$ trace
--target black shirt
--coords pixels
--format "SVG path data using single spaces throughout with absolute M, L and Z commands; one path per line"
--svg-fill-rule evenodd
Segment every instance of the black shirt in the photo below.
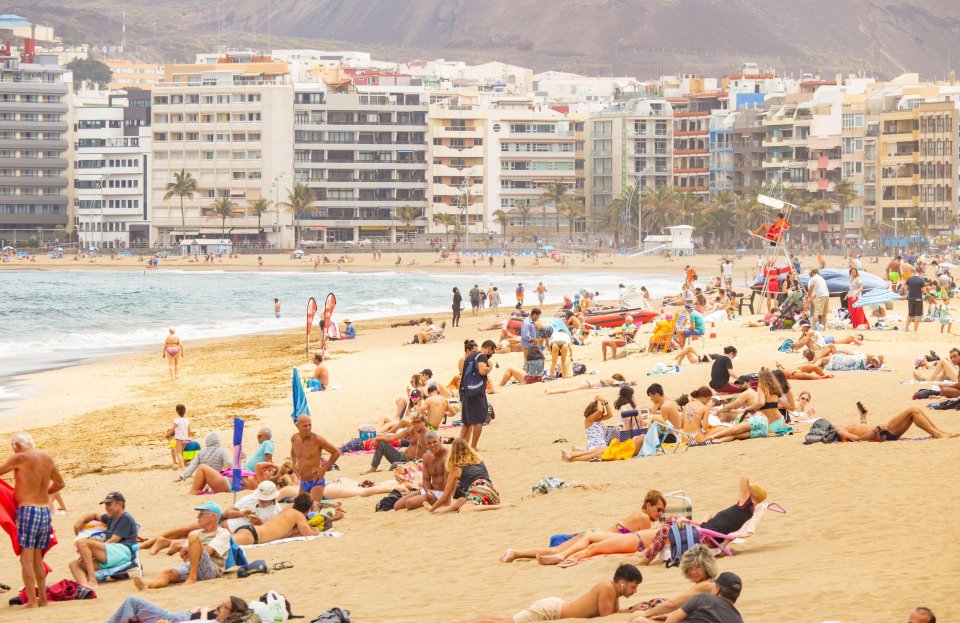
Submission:
M 453 296 L 453 307 L 459 308 L 461 304 L 462 300 L 462 296 L 459 292 L 455 292 Z
M 906 280 L 906 284 L 908 292 L 908 299 L 913 300 L 922 300 L 922 290 L 926 283 L 924 278 L 918 275 L 913 275 Z
M 487 356 L 481 352 L 479 352 L 476 357 L 477 366 L 477 370 L 480 375 L 485 378 L 487 375 L 479 372 L 480 368 L 479 367 L 479 363 L 482 362 L 489 365 L 489 360 Z
M 466 465 L 461 468 L 461 475 L 458 484 L 458 488 L 461 494 L 465 493 L 474 482 L 480 478 L 490 481 L 489 475 L 484 463 L 480 462 L 480 464 Z
M 732 534 L 741 528 L 753 516 L 754 508 L 752 500 L 749 500 L 742 506 L 735 504 L 719 512 L 713 517 L 707 521 L 701 524 L 701 527 L 710 530 L 724 534 Z
M 712 389 L 717 390 L 729 383 L 730 383 L 730 372 L 733 368 L 731 359 L 725 355 L 709 355 L 713 360 L 711 371 L 711 378 L 709 385 Z
M 681 608 L 687 616 L 684 620 L 693 623 L 743 623 L 743 618 L 732 603 L 718 596 L 707 593 L 702 593 L 696 595 L 686 602 Z

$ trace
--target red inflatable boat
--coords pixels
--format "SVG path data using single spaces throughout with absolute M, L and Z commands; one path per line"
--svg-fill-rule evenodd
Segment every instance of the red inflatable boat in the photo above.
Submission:
M 640 325 L 648 322 L 652 320 L 657 316 L 657 312 L 638 308 L 633 309 L 621 310 L 605 310 L 588 314 L 583 317 L 586 324 L 594 328 L 615 328 L 623 325 L 625 316 L 630 315 L 633 319 L 635 325 Z M 519 336 L 522 324 L 522 319 L 518 318 L 511 318 L 508 323 L 508 331 Z

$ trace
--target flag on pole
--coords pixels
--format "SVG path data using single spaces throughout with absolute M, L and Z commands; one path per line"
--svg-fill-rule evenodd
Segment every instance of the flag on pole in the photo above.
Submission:
M 324 348 L 327 334 L 326 329 L 330 324 L 332 315 L 337 302 L 335 295 L 331 291 L 326 298 L 324 311 L 322 321 L 321 319 L 320 327 L 323 331 L 321 338 L 322 349 Z
M 244 420 L 238 418 L 234 418 L 233 451 L 233 463 L 231 483 L 231 491 L 236 492 L 244 489 L 244 485 L 241 473 L 243 467 L 241 463 L 242 443 L 244 424 Z
M 293 411 L 291 416 L 295 424 L 300 415 L 310 415 L 310 412 L 305 393 L 304 386 L 301 380 L 300 374 L 298 369 L 294 367 L 292 378 L 292 387 Z
M 311 297 L 307 303 L 306 333 L 306 344 L 305 353 L 309 355 L 309 337 L 311 333 L 313 321 L 317 308 L 317 303 L 315 298 Z

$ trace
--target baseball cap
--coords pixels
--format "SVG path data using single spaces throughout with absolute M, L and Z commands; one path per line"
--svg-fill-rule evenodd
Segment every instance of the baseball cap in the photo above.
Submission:
M 438 389 L 439 385 L 437 380 L 435 379 L 430 379 L 426 384 L 427 389 L 429 390 L 434 389 Z
M 254 493 L 256 499 L 262 501 L 277 500 L 279 493 L 276 486 L 272 481 L 267 480 L 260 483 Z
M 107 494 L 104 499 L 100 504 L 105 504 L 109 502 L 118 502 L 125 503 L 125 497 L 119 491 L 114 491 Z
M 208 501 L 195 508 L 194 506 L 194 510 L 199 511 L 214 513 L 218 516 L 222 516 L 222 510 L 220 506 L 214 502 Z
M 419 389 L 415 389 L 410 392 L 410 398 L 418 398 L 422 397 L 422 393 Z
M 742 590 L 742 582 L 739 576 L 730 572 L 723 572 L 714 580 L 715 584 L 721 589 L 721 594 L 732 601 L 736 601 Z
M 433 377 L 433 373 L 431 369 L 427 368 L 426 368 L 421 371 L 421 375 L 429 377 Z

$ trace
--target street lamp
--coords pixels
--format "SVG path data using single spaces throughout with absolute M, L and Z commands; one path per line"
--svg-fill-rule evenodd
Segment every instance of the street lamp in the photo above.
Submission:
M 470 176 L 465 176 L 461 185 L 462 193 L 461 192 L 462 204 L 461 210 L 462 210 L 464 214 L 465 240 L 465 249 L 469 251 L 470 245 L 469 240 L 469 213 L 470 201 L 469 186 Z
M 899 216 L 899 205 L 897 187 L 896 182 L 894 182 L 894 208 L 895 212 L 893 220 L 894 222 L 894 233 L 897 255 L 900 251 L 898 230 Z M 884 187 L 883 181 L 887 173 L 891 173 L 891 177 L 898 178 L 900 172 L 907 164 L 900 164 L 900 165 L 884 167 L 881 179 L 881 220 L 883 213 L 882 201 L 885 198 L 883 193 Z
M 648 166 L 636 174 L 634 179 L 634 183 L 630 193 L 627 198 L 627 209 L 629 209 L 629 205 L 635 193 L 638 201 L 638 224 L 637 228 L 638 234 L 638 248 L 642 247 L 643 243 L 642 230 L 642 200 L 638 188 L 642 177 L 653 170 L 653 166 Z

